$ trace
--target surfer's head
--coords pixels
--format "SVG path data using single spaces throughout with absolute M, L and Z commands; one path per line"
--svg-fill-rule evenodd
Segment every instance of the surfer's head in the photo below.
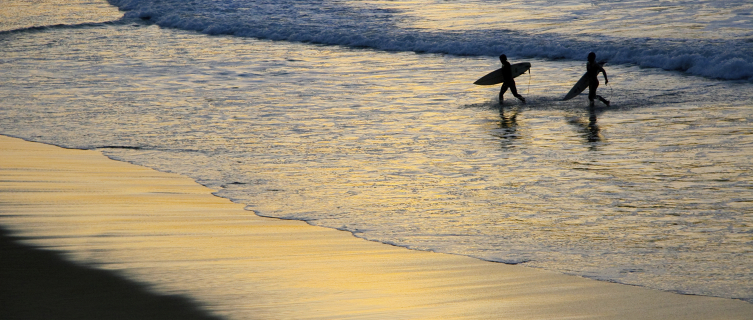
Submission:
M 594 52 L 590 52 L 588 55 L 588 61 L 592 62 L 595 61 L 596 55 Z
M 507 58 L 505 54 L 503 54 L 499 56 L 500 61 L 503 62 L 507 61 Z

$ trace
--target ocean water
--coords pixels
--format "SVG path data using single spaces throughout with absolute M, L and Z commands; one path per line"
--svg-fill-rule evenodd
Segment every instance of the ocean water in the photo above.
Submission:
M 125 0 L 31 1 L 9 0 L 0 13 L 0 133 L 71 148 L 99 149 L 112 158 L 189 176 L 261 216 L 303 220 L 313 225 L 350 231 L 358 237 L 409 248 L 456 254 L 680 293 L 753 300 L 753 5 L 748 1 L 357 1 Z M 585 95 L 563 102 L 561 98 L 585 71 L 585 57 L 590 50 L 605 61 L 610 83 L 598 89 L 613 105 L 589 108 Z M 500 107 L 497 86 L 472 86 L 474 80 L 499 67 L 497 56 L 503 52 L 514 62 L 531 61 L 531 72 L 517 78 L 517 88 L 529 103 L 522 105 L 509 95 Z M 15 230 L 31 230 L 35 227 L 14 224 Z

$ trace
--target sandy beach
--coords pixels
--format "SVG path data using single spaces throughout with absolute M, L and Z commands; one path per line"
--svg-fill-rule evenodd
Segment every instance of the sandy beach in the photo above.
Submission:
M 219 319 L 196 307 L 195 302 L 181 296 L 169 296 L 152 293 L 144 286 L 107 271 L 73 264 L 67 261 L 58 253 L 47 250 L 42 250 L 18 243 L 21 239 L 8 236 L 7 231 L 0 229 L 0 251 L 4 260 L 0 268 L 0 302 L 0 314 L 3 319 L 165 319 Z
M 742 301 L 676 294 L 558 274 L 530 268 L 482 261 L 466 257 L 410 250 L 355 238 L 350 233 L 310 226 L 303 222 L 261 218 L 244 209 L 242 205 L 212 195 L 212 191 L 185 177 L 111 160 L 96 151 L 72 150 L 0 136 L 0 223 L 23 243 L 63 253 L 64 259 L 87 267 L 77 267 L 44 250 L 57 262 L 33 257 L 41 251 L 17 244 L 18 239 L 3 236 L 3 261 L 2 310 L 15 318 L 34 319 L 53 314 L 55 319 L 96 318 L 97 313 L 81 311 L 152 303 L 197 311 L 200 304 L 213 315 L 228 318 L 238 316 L 223 307 L 235 299 L 251 300 L 254 310 L 245 310 L 259 319 L 681 319 L 751 319 L 753 305 Z M 254 291 L 212 293 L 224 299 L 203 301 L 201 292 L 210 292 L 222 282 L 234 282 L 253 287 Z M 116 291 L 134 292 L 133 296 L 113 296 L 117 301 L 94 299 Z M 222 278 L 212 276 L 214 267 L 235 269 Z M 179 296 L 165 299 L 164 295 L 188 295 L 200 301 L 194 306 Z M 21 287 L 9 279 L 41 279 Z M 188 289 L 175 290 L 175 283 L 193 283 Z M 193 261 L 212 261 L 197 269 Z M 105 282 L 95 279 L 112 276 L 119 279 Z M 74 274 L 88 275 L 78 281 Z M 28 311 L 43 308 L 45 313 Z

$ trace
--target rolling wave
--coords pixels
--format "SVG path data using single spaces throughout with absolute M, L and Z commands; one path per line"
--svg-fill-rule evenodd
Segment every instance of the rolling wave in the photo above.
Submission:
M 532 34 L 505 29 L 453 31 L 406 27 L 409 16 L 399 14 L 398 10 L 366 6 L 356 7 L 337 2 L 299 1 L 256 1 L 252 3 L 234 0 L 215 1 L 145 0 L 108 0 L 114 5 L 127 12 L 124 17 L 147 20 L 160 26 L 189 30 L 215 35 L 231 35 L 264 39 L 371 48 L 380 50 L 479 56 L 495 56 L 503 52 L 510 56 L 553 59 L 584 60 L 589 51 L 597 52 L 600 60 L 605 60 L 613 64 L 629 64 L 672 71 L 680 71 L 693 75 L 726 80 L 753 80 L 753 43 L 744 39 L 673 39 L 602 37 L 595 39 L 576 39 L 571 36 L 550 33 Z

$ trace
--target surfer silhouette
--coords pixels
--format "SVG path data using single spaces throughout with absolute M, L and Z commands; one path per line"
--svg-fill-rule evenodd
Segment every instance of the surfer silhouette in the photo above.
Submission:
M 514 78 L 512 75 L 511 64 L 507 60 L 506 55 L 502 54 L 499 58 L 503 66 L 502 69 L 503 84 L 502 84 L 499 95 L 499 100 L 500 106 L 503 102 L 503 97 L 506 92 L 509 88 L 512 93 L 514 97 L 518 98 L 525 105 L 525 98 L 518 94 Z
M 589 93 L 588 98 L 590 102 L 590 106 L 593 107 L 595 98 L 597 98 L 606 105 L 609 106 L 610 102 L 601 96 L 596 94 L 597 89 L 599 85 L 599 82 L 597 77 L 599 73 L 603 73 L 605 81 L 605 84 L 608 84 L 608 78 L 606 72 L 600 64 L 595 61 L 596 55 L 593 51 L 588 54 L 587 72 L 587 76 L 589 79 Z

